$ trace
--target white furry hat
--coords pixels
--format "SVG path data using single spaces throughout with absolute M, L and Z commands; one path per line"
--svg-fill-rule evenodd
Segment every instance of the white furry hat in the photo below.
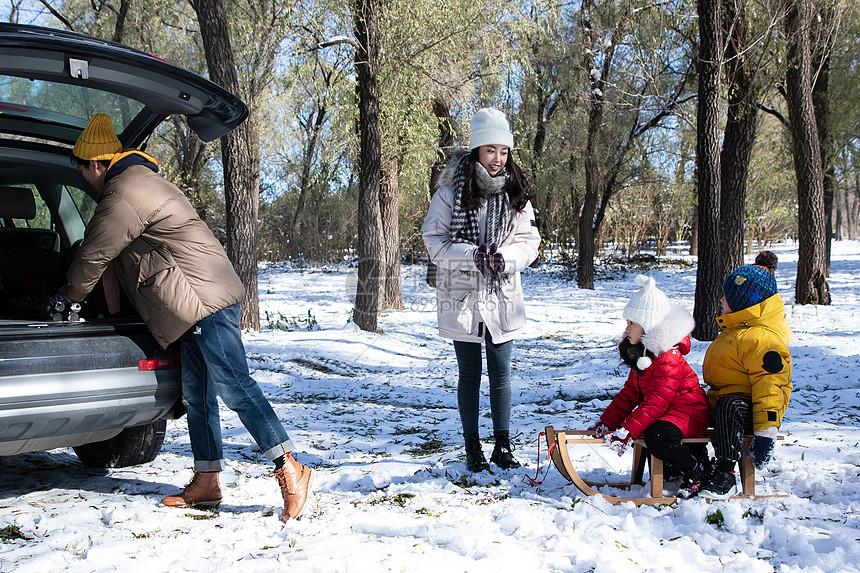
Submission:
M 648 333 L 657 327 L 665 318 L 669 311 L 670 304 L 665 294 L 657 288 L 655 280 L 649 276 L 639 275 L 634 280 L 642 289 L 635 293 L 623 310 L 623 318 L 638 323 Z
M 483 145 L 503 145 L 513 150 L 513 136 L 510 130 L 509 124 L 504 114 L 499 110 L 492 108 L 482 108 L 471 118 L 471 130 L 469 147 L 470 151 Z

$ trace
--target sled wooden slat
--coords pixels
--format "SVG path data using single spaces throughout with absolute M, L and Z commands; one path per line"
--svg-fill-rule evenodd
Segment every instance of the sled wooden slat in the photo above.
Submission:
M 563 476 L 570 481 L 584 494 L 590 496 L 600 495 L 610 503 L 616 505 L 632 501 L 635 505 L 647 505 L 670 504 L 675 502 L 677 498 L 660 496 L 644 497 L 621 497 L 604 495 L 596 491 L 591 487 L 607 486 L 626 489 L 634 484 L 626 482 L 614 483 L 593 482 L 582 479 L 576 471 L 570 458 L 568 444 L 604 444 L 604 439 L 591 438 L 591 432 L 580 430 L 571 430 L 556 432 L 552 426 L 547 426 L 545 430 L 547 440 L 550 450 L 550 457 Z M 634 468 L 641 457 L 641 447 L 639 454 L 634 449 Z
M 658 458 L 648 455 L 642 438 L 635 440 L 633 444 L 633 464 L 630 481 L 608 482 L 598 482 L 584 479 L 577 473 L 570 456 L 569 445 L 594 445 L 603 444 L 606 440 L 592 437 L 592 432 L 587 430 L 571 430 L 557 431 L 551 426 L 546 426 L 545 431 L 551 459 L 563 477 L 574 484 L 584 494 L 589 496 L 600 495 L 613 504 L 632 502 L 637 505 L 649 505 L 670 504 L 676 502 L 678 498 L 664 496 L 663 489 L 664 481 L 663 462 Z M 752 437 L 746 434 L 744 440 L 740 472 L 743 495 L 733 496 L 732 499 L 755 499 L 771 497 L 786 497 L 783 495 L 768 495 L 756 496 L 755 491 L 755 470 L 753 462 L 745 456 Z M 646 458 L 649 458 L 650 476 L 650 497 L 625 497 L 604 495 L 592 488 L 599 487 L 611 487 L 621 489 L 628 489 L 634 485 L 644 485 L 644 469 Z M 711 430 L 699 436 L 684 439 L 684 443 L 707 443 L 711 441 Z M 781 434 L 777 439 L 782 440 Z

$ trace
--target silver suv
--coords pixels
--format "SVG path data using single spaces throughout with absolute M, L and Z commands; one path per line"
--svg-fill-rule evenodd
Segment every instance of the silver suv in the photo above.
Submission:
M 65 31 L 30 26 L 0 23 L 0 456 L 72 446 L 84 464 L 92 466 L 126 466 L 152 461 L 161 449 L 167 419 L 183 415 L 178 348 L 160 349 L 126 299 L 120 313 L 108 316 L 99 284 L 81 307 L 79 321 L 47 308 L 47 301 L 65 282 L 65 272 L 95 207 L 97 196 L 70 161 L 71 148 L 93 113 L 109 113 L 124 147 L 141 147 L 159 124 L 174 113 L 184 115 L 190 128 L 205 142 L 221 137 L 247 118 L 248 109 L 237 97 L 200 76 L 129 47 Z

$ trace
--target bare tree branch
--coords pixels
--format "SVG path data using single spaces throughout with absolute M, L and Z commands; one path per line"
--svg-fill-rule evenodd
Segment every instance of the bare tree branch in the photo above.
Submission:
M 774 108 L 768 106 L 762 103 L 756 103 L 756 107 L 762 111 L 771 115 L 779 120 L 784 126 L 788 127 L 792 126 L 791 125 L 790 121 Z
M 349 44 L 357 50 L 361 50 L 361 46 L 355 39 L 345 35 L 337 35 L 339 36 L 334 36 L 323 42 L 318 43 L 316 47 L 320 49 L 342 44 Z
M 56 18 L 65 26 L 71 31 L 74 31 L 74 27 L 70 21 L 68 20 L 53 7 L 50 4 L 48 0 L 40 0 L 40 3 Z

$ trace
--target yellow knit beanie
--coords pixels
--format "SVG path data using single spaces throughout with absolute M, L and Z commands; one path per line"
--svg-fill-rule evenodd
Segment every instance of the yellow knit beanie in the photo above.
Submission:
M 111 159 L 122 147 L 115 133 L 110 115 L 102 114 L 96 114 L 90 120 L 88 124 L 77 140 L 72 153 L 80 159 L 98 161 Z

